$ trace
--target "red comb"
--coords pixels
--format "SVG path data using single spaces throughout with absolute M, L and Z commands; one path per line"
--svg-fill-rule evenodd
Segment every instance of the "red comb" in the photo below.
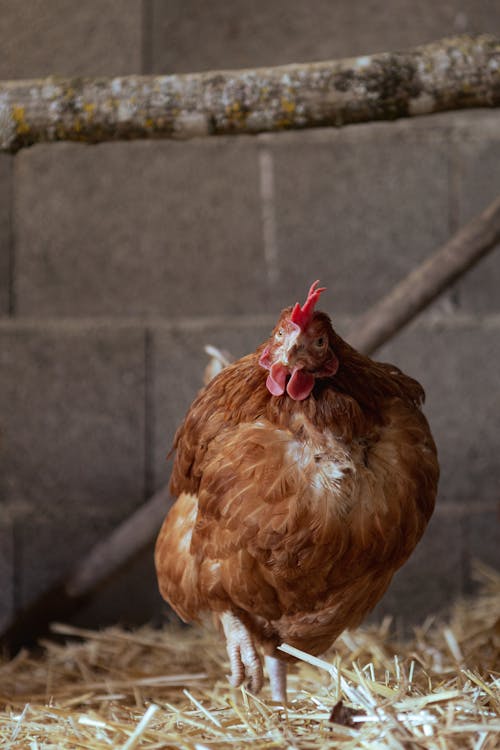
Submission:
M 327 288 L 316 288 L 320 280 L 316 280 L 311 286 L 306 300 L 302 308 L 299 303 L 296 303 L 291 314 L 291 321 L 299 326 L 303 331 L 311 321 L 315 305 L 321 294 Z

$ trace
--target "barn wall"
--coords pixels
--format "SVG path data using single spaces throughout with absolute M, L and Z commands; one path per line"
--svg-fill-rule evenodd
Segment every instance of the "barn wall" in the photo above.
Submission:
M 303 295 L 309 283 L 317 277 L 330 289 L 324 303 L 343 333 L 356 317 L 500 192 L 500 111 L 478 111 L 331 130 L 185 142 L 139 142 L 83 146 L 75 144 L 40 145 L 0 159 L 0 624 L 60 577 L 80 556 L 165 483 L 169 473 L 165 458 L 175 428 L 201 382 L 204 343 L 213 343 L 240 355 L 253 349 L 269 331 L 277 312 Z M 216 2 L 115 0 L 107 3 L 52 0 L 11 3 L 0 0 L 0 79 L 46 76 L 178 72 L 316 60 L 402 48 L 459 32 L 499 30 L 500 5 L 492 0 L 435 2 L 293 0 Z M 418 620 L 472 587 L 471 561 L 475 558 L 499 567 L 500 306 L 500 254 L 496 251 L 379 354 L 420 379 L 428 393 L 427 410 L 443 462 L 439 506 L 428 533 L 378 609 Z M 104 589 L 78 620 L 92 624 L 118 619 L 141 621 L 154 618 L 161 610 L 149 550 Z

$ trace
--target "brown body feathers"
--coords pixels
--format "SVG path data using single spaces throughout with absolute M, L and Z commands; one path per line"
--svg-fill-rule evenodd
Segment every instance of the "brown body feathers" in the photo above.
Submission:
M 198 394 L 175 438 L 176 457 L 171 480 L 171 492 L 177 499 L 164 523 L 155 549 L 160 592 L 184 620 L 198 620 L 204 612 L 233 612 L 271 655 L 282 641 L 315 654 L 322 653 L 345 628 L 356 626 L 383 595 L 395 571 L 404 563 L 419 540 L 433 510 L 438 478 L 436 450 L 427 422 L 420 409 L 424 394 L 420 385 L 393 366 L 374 362 L 356 352 L 333 331 L 327 315 L 315 312 L 308 335 L 313 344 L 297 344 L 297 332 L 293 333 L 294 370 L 288 359 L 282 357 L 290 373 L 301 372 L 297 398 L 269 393 L 264 366 L 278 380 L 285 365 L 268 366 L 287 332 L 287 309 L 266 346 L 228 366 Z M 304 392 L 312 373 L 315 377 L 313 391 L 305 398 Z

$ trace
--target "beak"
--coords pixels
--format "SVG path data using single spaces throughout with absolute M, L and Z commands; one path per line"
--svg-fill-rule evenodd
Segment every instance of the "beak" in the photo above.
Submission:
M 284 353 L 284 357 L 282 358 L 282 362 L 291 369 L 297 366 L 302 368 L 304 365 L 297 361 L 299 358 L 301 350 L 305 347 L 297 340 L 296 342 L 292 343 L 288 349 Z

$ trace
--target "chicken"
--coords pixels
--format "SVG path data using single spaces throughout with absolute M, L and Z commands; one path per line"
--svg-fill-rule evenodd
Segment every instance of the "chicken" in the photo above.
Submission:
M 439 472 L 435 445 L 421 407 L 425 394 L 420 384 L 391 365 L 376 362 L 352 349 L 333 329 L 329 316 L 314 309 L 322 291 L 314 282 L 304 305 L 284 309 L 269 339 L 257 351 L 228 365 L 198 394 L 176 434 L 174 446 L 177 451 L 169 488 L 176 499 L 165 520 L 156 543 L 155 558 L 160 592 L 184 621 L 198 621 L 212 611 L 226 638 L 233 687 L 246 680 L 250 690 L 257 693 L 263 685 L 263 652 L 274 700 L 285 701 L 287 657 L 276 649 L 284 642 L 315 655 L 324 652 L 344 629 L 357 626 L 383 595 L 395 571 L 404 563 L 418 542 L 433 511 Z

